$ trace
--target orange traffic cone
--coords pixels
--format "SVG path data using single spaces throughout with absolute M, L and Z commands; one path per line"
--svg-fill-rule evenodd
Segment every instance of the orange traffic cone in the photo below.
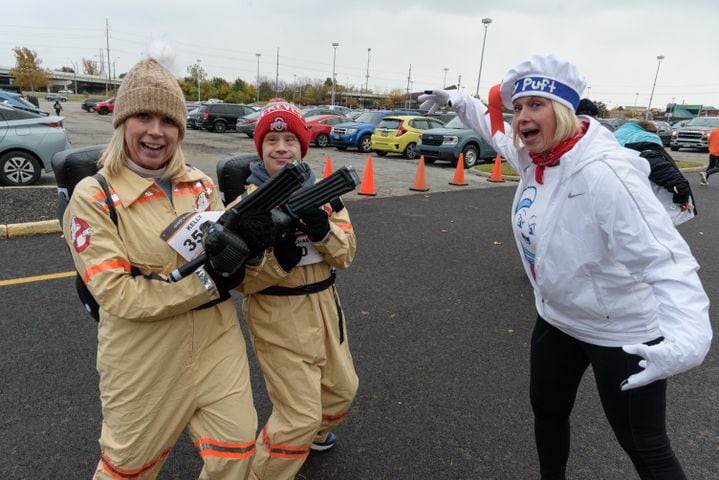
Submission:
M 367 157 L 367 162 L 362 182 L 360 186 L 359 195 L 375 196 L 376 194 L 374 184 L 372 164 L 372 159 L 371 155 Z
M 331 175 L 333 170 L 332 168 L 332 164 L 331 157 L 327 155 L 323 176 L 323 178 L 326 178 Z
M 496 157 L 491 176 L 487 180 L 491 182 L 495 182 L 497 183 L 507 181 L 502 177 L 501 168 L 501 157 L 499 152 Z
M 417 171 L 413 185 L 413 186 L 408 189 L 412 191 L 418 191 L 423 192 L 430 191 L 426 184 L 425 171 L 425 166 L 424 157 L 425 156 L 421 155 L 419 162 Z
M 465 186 L 469 185 L 464 181 L 464 157 L 461 152 L 457 163 L 453 180 L 448 185 L 461 186 Z

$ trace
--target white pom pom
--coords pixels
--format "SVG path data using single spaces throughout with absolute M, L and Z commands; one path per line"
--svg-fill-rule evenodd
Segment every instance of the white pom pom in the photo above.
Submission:
M 165 41 L 157 40 L 152 43 L 147 50 L 147 57 L 155 61 L 163 67 L 174 76 L 177 76 L 178 67 L 176 61 L 176 56 L 173 48 Z

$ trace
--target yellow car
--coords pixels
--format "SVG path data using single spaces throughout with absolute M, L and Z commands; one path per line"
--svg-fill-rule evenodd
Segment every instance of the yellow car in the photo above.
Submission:
M 443 127 L 444 123 L 437 119 L 428 117 L 412 115 L 404 115 L 400 116 L 388 116 L 381 120 L 371 137 L 371 150 L 375 152 L 378 156 L 384 156 L 388 153 L 398 153 L 409 159 L 413 159 L 419 156 L 417 148 L 423 130 Z

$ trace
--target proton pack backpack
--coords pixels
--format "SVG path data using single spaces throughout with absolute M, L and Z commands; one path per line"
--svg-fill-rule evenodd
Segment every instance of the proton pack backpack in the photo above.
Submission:
M 98 171 L 97 163 L 106 145 L 93 146 L 71 149 L 59 152 L 54 155 L 51 162 L 58 186 L 58 201 L 57 216 L 62 227 L 63 216 L 75 187 L 79 181 L 88 176 L 95 178 L 101 186 L 107 198 L 111 198 L 108 185 L 104 177 Z M 99 305 L 83 281 L 80 274 L 76 271 L 75 284 L 77 293 L 86 310 L 97 322 L 99 319 Z M 109 213 L 114 225 L 118 225 L 117 215 L 112 201 L 108 201 Z

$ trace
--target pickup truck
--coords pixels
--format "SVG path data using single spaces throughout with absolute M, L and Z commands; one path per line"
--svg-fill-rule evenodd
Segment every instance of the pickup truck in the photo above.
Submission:
M 418 115 L 418 111 L 402 110 L 385 110 L 381 111 L 372 111 L 364 112 L 352 122 L 341 123 L 334 126 L 330 133 L 330 144 L 340 150 L 345 150 L 349 148 L 357 148 L 359 152 L 368 153 L 371 151 L 371 137 L 376 127 L 384 117 L 391 115 Z
M 669 146 L 672 151 L 677 151 L 681 148 L 691 148 L 708 149 L 708 137 L 712 130 L 719 127 L 719 117 L 695 117 L 688 122 L 685 126 L 675 130 L 672 132 Z
M 110 99 L 96 103 L 94 106 L 95 111 L 100 115 L 106 115 L 110 113 L 114 112 L 115 97 L 110 98 Z

